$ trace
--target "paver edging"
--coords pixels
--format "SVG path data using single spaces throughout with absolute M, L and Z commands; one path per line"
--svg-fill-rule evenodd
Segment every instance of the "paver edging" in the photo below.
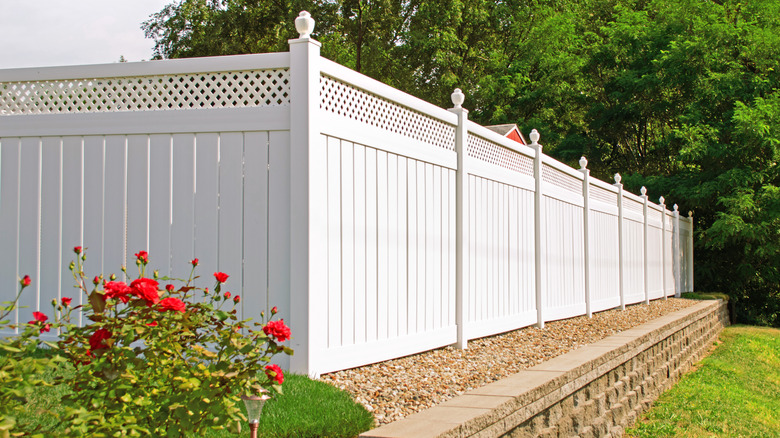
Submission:
M 506 378 L 474 390 L 429 409 L 362 434 L 366 438 L 435 437 L 556 436 L 613 436 L 619 436 L 625 426 L 632 422 L 639 413 L 647 409 L 662 391 L 668 388 L 705 351 L 728 321 L 727 305 L 721 301 L 704 301 L 562 355 Z

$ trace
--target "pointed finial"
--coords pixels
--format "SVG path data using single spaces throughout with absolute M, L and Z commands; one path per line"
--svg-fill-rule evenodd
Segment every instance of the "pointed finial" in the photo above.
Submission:
M 676 204 L 673 205 L 673 209 L 676 213 L 678 210 L 678 205 Z
M 616 184 L 620 184 L 622 179 L 622 176 L 618 173 L 617 172 L 614 176 L 614 179 Z
M 465 96 L 461 89 L 458 88 L 457 87 L 451 95 L 451 99 L 453 104 L 454 104 L 454 108 L 461 108 L 463 103 L 465 100 Z
M 579 161 L 580 167 L 581 165 L 581 170 L 583 170 L 587 168 L 588 160 L 583 156 L 582 156 Z
M 693 212 L 691 211 L 688 212 L 688 217 L 691 218 L 693 216 Z
M 647 190 L 645 186 L 642 186 L 640 190 L 640 194 L 643 196 L 646 196 Z
M 309 12 L 305 11 L 301 11 L 299 15 L 295 20 L 295 27 L 299 34 L 299 38 L 308 38 L 313 30 L 314 29 L 315 21 L 311 16 Z
M 662 195 L 660 198 L 659 196 L 659 204 L 663 205 L 665 201 L 665 199 Z
M 532 144 L 538 144 L 538 140 L 540 139 L 540 136 L 537 130 L 535 129 L 533 129 L 529 135 L 529 137 L 531 140 Z

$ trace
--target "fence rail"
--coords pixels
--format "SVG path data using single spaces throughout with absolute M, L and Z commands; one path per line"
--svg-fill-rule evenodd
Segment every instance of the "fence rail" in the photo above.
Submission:
M 443 110 L 320 57 L 318 43 L 304 35 L 290 42 L 290 53 L 94 66 L 0 71 L 0 299 L 12 299 L 18 277 L 29 273 L 35 282 L 13 319 L 21 321 L 52 299 L 73 294 L 67 266 L 73 246 L 89 247 L 88 272 L 117 271 L 140 249 L 150 250 L 152 264 L 163 275 L 183 276 L 188 261 L 198 256 L 204 276 L 218 270 L 232 274 L 225 286 L 242 295 L 242 316 L 253 317 L 274 304 L 294 329 L 292 369 L 315 375 L 454 344 L 464 348 L 471 339 L 531 325 L 670 296 L 693 288 L 692 219 L 658 204 L 624 191 L 618 175 L 613 185 L 590 177 L 584 158 L 575 170 L 543 154 L 536 132 L 529 146 L 514 142 L 468 120 L 460 91 L 453 94 L 454 109 Z

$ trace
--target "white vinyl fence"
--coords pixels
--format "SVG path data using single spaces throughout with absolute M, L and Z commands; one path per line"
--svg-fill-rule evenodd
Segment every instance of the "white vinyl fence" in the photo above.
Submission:
M 276 304 L 293 331 L 295 355 L 285 364 L 295 371 L 316 375 L 454 344 L 465 349 L 468 340 L 526 326 L 670 296 L 693 289 L 692 219 L 657 204 L 623 190 L 618 174 L 613 185 L 591 178 L 584 158 L 576 170 L 544 155 L 535 131 L 529 148 L 469 121 L 457 89 L 452 110 L 438 108 L 320 57 L 318 44 L 304 30 L 285 53 L 74 67 L 0 70 L 0 300 L 12 300 L 20 277 L 28 273 L 34 280 L 13 320 L 27 322 L 35 309 L 47 310 L 50 300 L 77 295 L 68 267 L 74 245 L 88 247 L 87 274 L 119 272 L 140 249 L 150 251 L 150 265 L 164 275 L 185 277 L 195 256 L 206 287 L 217 270 L 230 274 L 226 288 L 242 296 L 242 316 L 251 317 Z

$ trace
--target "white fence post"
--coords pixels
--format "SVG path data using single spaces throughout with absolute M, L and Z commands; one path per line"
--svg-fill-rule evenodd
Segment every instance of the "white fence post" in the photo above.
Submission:
M 645 298 L 644 304 L 649 304 L 649 276 L 648 243 L 648 202 L 647 189 L 643 186 L 640 190 L 641 196 L 643 200 L 643 215 L 644 219 L 643 228 L 643 254 L 644 252 L 643 261 L 644 287 Z
M 625 310 L 625 292 L 624 269 L 624 249 L 623 226 L 624 219 L 623 216 L 623 186 L 621 182 L 622 178 L 620 174 L 616 173 L 614 177 L 615 182 L 614 185 L 618 190 L 618 194 L 617 198 L 618 202 L 618 254 L 619 276 L 620 310 Z
M 289 40 L 290 52 L 290 223 L 291 230 L 290 245 L 290 322 L 295 334 L 292 343 L 295 352 L 290 361 L 291 371 L 318 376 L 316 351 L 325 348 L 326 307 L 325 294 L 314 288 L 320 288 L 327 274 L 324 269 L 326 265 L 327 209 L 325 203 L 328 193 L 320 193 L 326 179 L 326 168 L 321 165 L 327 161 L 326 150 L 319 142 L 320 134 L 317 124 L 317 113 L 319 109 L 320 77 L 319 57 L 321 44 L 309 36 L 315 25 L 308 12 L 303 11 L 294 22 L 301 37 Z
M 542 301 L 543 283 L 542 255 L 543 241 L 541 233 L 542 229 L 541 225 L 544 218 L 543 209 L 542 178 L 542 147 L 538 142 L 540 136 L 537 130 L 533 129 L 529 136 L 532 142 L 529 146 L 535 151 L 534 164 L 535 191 L 534 206 L 535 260 L 535 289 L 537 316 L 537 328 L 544 328 L 544 318 Z
M 694 248 L 693 250 L 694 239 L 693 230 L 694 232 L 693 217 L 693 212 L 689 210 L 688 216 L 690 223 L 689 239 L 687 243 L 688 245 L 687 263 L 688 269 L 688 292 L 694 292 L 694 277 L 693 260 Z
M 680 264 L 680 226 L 678 205 L 674 203 L 673 209 L 674 221 L 673 244 L 673 272 L 675 280 L 675 297 L 679 298 L 681 295 L 681 278 L 682 270 Z
M 583 235 L 584 245 L 584 272 L 585 292 L 586 314 L 588 318 L 592 318 L 592 311 L 591 306 L 592 298 L 591 277 L 590 254 L 590 234 L 589 219 L 590 215 L 589 196 L 589 178 L 590 172 L 587 168 L 587 160 L 584 156 L 579 159 L 580 170 L 583 174 L 583 225 L 584 231 Z
M 659 204 L 661 208 L 662 231 L 661 235 L 662 245 L 661 263 L 662 277 L 662 284 L 661 288 L 663 292 L 663 299 L 667 301 L 666 282 L 666 275 L 667 277 L 666 268 L 666 216 L 665 199 L 662 195 L 659 199 Z
M 462 107 L 465 97 L 460 89 L 455 89 L 451 96 L 454 107 L 449 110 L 458 116 L 458 124 L 455 131 L 455 151 L 457 155 L 456 188 L 456 311 L 457 337 L 456 348 L 467 349 L 467 340 L 465 336 L 466 313 L 464 295 L 467 282 L 468 260 L 468 226 L 466 222 L 468 218 L 467 209 L 467 198 L 468 194 L 467 185 L 468 172 L 465 167 L 467 155 L 467 140 L 468 132 L 466 126 L 468 118 L 468 111 Z

